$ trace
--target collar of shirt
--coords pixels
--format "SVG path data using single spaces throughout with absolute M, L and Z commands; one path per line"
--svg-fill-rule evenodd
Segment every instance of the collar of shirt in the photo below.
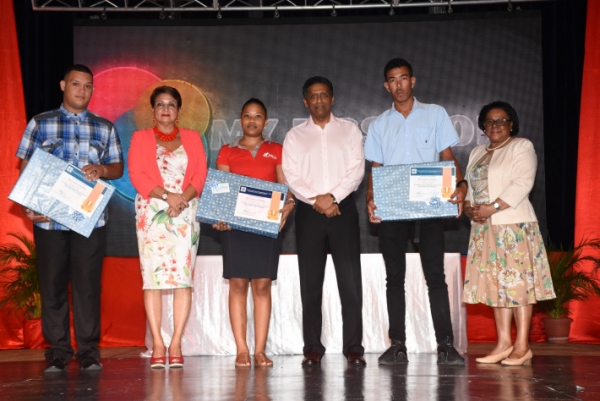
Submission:
M 424 109 L 424 108 L 421 103 L 417 100 L 417 98 L 413 96 L 414 101 L 412 111 L 411 109 L 411 113 L 408 114 L 410 115 L 416 109 Z M 390 109 L 390 113 L 394 113 L 399 115 L 403 117 L 404 119 L 404 117 L 395 107 L 394 103 L 392 103 L 392 105 Z
M 80 113 L 76 114 L 66 109 L 62 103 L 59 109 L 59 111 L 69 119 L 75 117 L 84 118 L 86 117 L 88 113 L 88 109 L 87 109 Z
M 245 150 L 249 150 L 238 143 L 243 139 L 243 135 L 241 136 L 237 136 L 232 142 L 229 146 L 229 148 L 239 148 Z M 262 141 L 251 151 L 250 152 L 253 158 L 257 156 L 256 155 L 258 151 L 262 144 L 266 142 L 269 144 L 272 142 L 269 140 L 264 140 L 264 137 Z
M 320 126 L 316 124 L 310 115 L 306 123 L 306 127 L 309 128 L 315 128 L 320 130 L 324 130 Z M 339 124 L 337 118 L 332 114 L 334 113 L 330 113 L 330 121 L 325 125 L 325 129 L 329 124 L 335 125 Z

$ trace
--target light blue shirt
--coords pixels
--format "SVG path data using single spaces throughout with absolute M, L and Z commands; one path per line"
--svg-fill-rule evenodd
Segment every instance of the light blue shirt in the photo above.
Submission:
M 459 137 L 445 109 L 439 105 L 419 103 L 415 97 L 413 107 L 407 118 L 395 109 L 394 105 L 376 118 L 370 125 L 364 147 L 365 156 L 367 160 L 385 165 L 397 165 L 440 161 L 440 152 L 459 143 Z

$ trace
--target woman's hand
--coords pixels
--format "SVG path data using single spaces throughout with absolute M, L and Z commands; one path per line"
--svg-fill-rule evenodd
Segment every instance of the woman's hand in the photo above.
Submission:
M 477 223 L 482 224 L 492 215 L 497 212 L 492 204 L 480 204 L 482 205 L 477 205 L 473 208 L 471 220 Z
M 217 230 L 220 231 L 230 231 L 231 229 L 232 228 L 225 223 L 226 222 L 220 221 L 216 224 L 213 224 L 212 227 Z
M 170 217 L 172 218 L 177 217 L 179 216 L 182 210 L 181 210 L 178 208 L 169 207 L 167 210 L 166 214 Z
M 180 194 L 169 192 L 166 201 L 170 208 L 176 209 L 177 210 L 182 211 L 189 206 L 189 204 L 185 197 L 181 194 Z
M 475 207 L 470 206 L 470 204 L 466 203 L 465 204 L 464 209 L 463 209 L 465 214 L 470 220 L 474 221 L 474 217 Z
M 284 206 L 279 212 L 282 214 L 281 219 L 280 227 L 279 231 L 281 231 L 285 225 L 288 217 L 291 212 L 294 208 L 295 203 L 290 201 L 291 202 L 286 202 Z

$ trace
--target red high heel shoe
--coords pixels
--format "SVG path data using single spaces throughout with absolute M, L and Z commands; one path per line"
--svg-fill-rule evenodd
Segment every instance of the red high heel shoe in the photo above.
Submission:
M 173 356 L 169 355 L 169 367 L 172 368 L 182 368 L 184 364 L 184 360 L 183 356 Z
M 165 355 L 158 357 L 154 357 L 153 355 L 150 359 L 150 367 L 153 369 L 164 369 L 166 366 L 166 353 L 167 351 L 165 347 Z

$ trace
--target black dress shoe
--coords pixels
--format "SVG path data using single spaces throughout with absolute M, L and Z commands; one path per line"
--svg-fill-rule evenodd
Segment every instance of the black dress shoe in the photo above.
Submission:
M 81 370 L 86 371 L 100 371 L 102 370 L 102 366 L 98 359 L 90 356 L 87 357 L 80 361 L 81 369 Z
M 320 363 L 321 356 L 316 352 L 311 352 L 306 355 L 301 364 L 303 366 L 308 366 L 319 365 Z
M 454 347 L 453 344 L 453 340 L 451 337 L 447 337 L 438 347 L 438 358 L 437 365 L 465 365 L 464 359 Z
M 407 350 L 405 345 L 403 342 L 396 340 L 392 340 L 391 346 L 379 357 L 378 362 L 381 365 L 389 365 L 406 364 L 409 362 L 407 358 Z
M 66 369 L 67 364 L 66 360 L 62 358 L 54 358 L 54 359 L 50 361 L 46 368 L 45 367 L 44 373 L 55 373 L 62 372 Z
M 366 362 L 363 355 L 357 352 L 349 352 L 347 359 L 348 363 L 348 365 L 361 366 L 366 366 Z

